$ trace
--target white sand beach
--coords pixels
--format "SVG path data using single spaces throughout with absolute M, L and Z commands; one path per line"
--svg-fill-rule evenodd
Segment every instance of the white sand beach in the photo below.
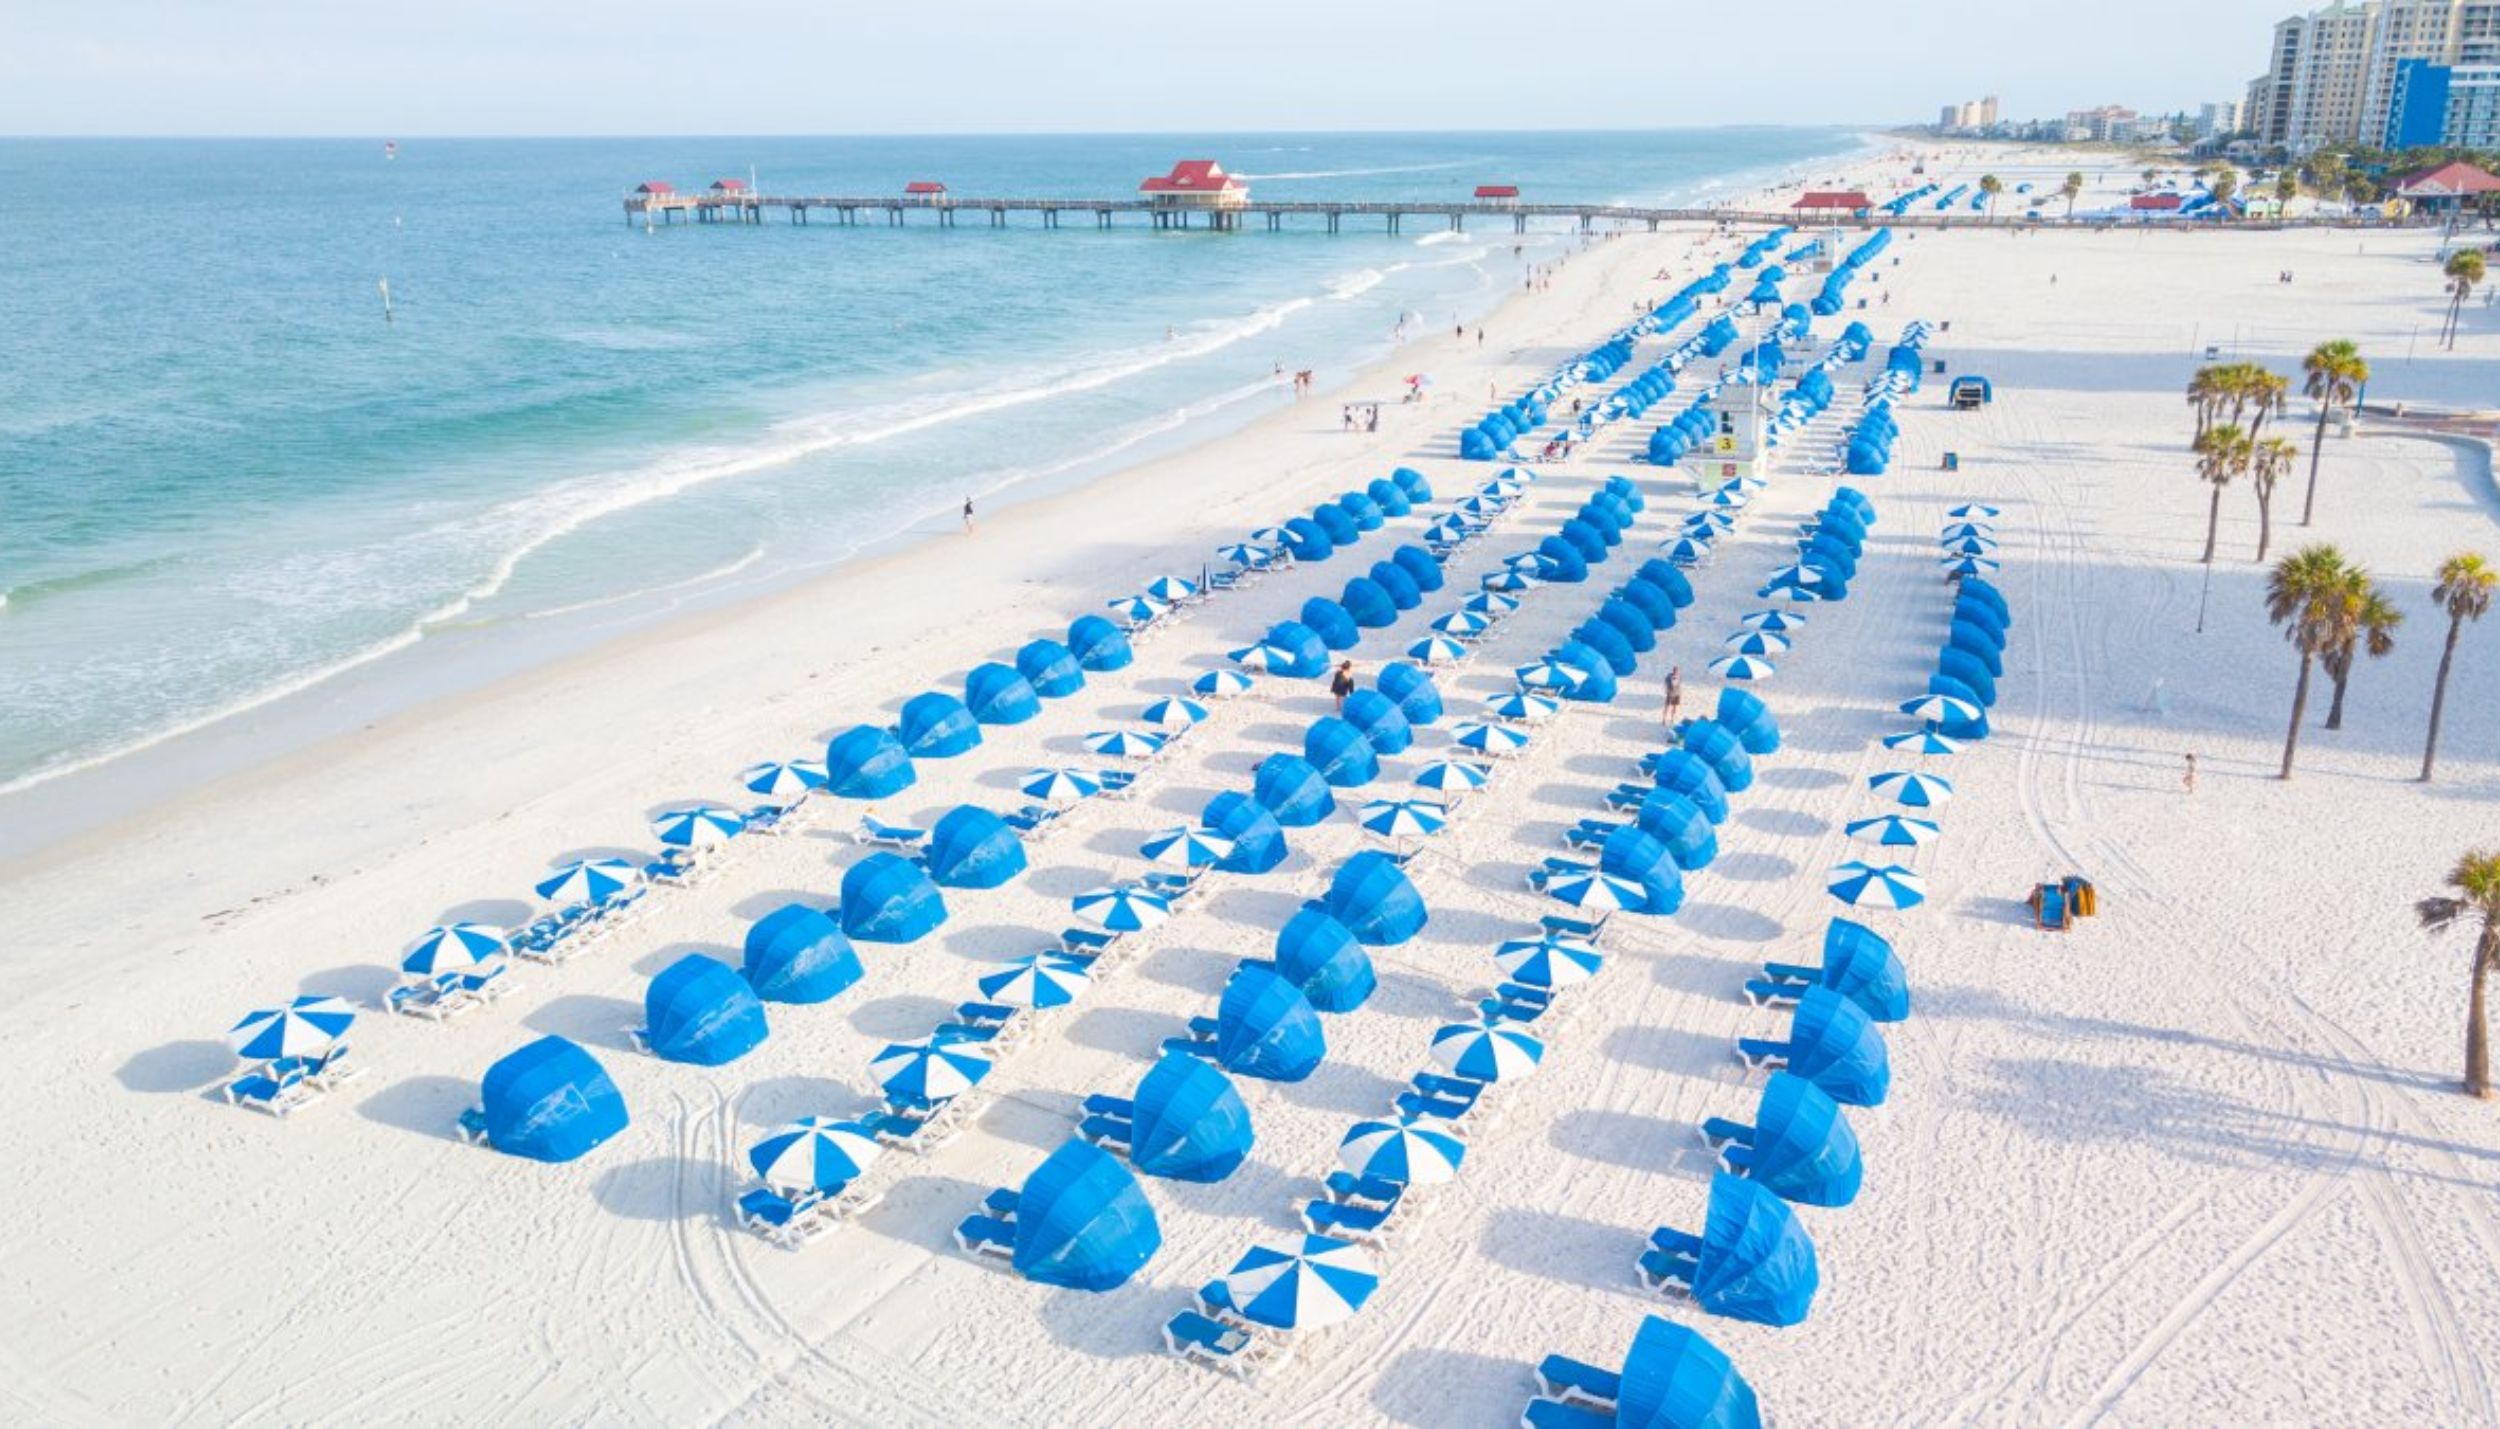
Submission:
M 2315 342 L 2350 337 L 2372 362 L 2371 405 L 2500 406 L 2500 327 L 2475 308 L 2453 353 L 2431 337 L 2445 307 L 2429 232 L 2011 231 L 1902 232 L 1854 290 L 1878 345 L 1786 461 L 1615 705 L 1571 707 L 1414 859 L 1430 926 L 1378 958 L 1378 994 L 1327 1023 L 1328 1059 L 1300 1084 L 1240 1080 L 1259 1134 L 1247 1165 L 1217 1185 L 1145 1180 L 1165 1240 L 1135 1281 L 1103 1295 L 1042 1287 L 955 1248 L 952 1227 L 1068 1138 L 1085 1094 L 1121 1093 L 1367 835 L 1345 816 L 1299 831 L 1275 873 L 1227 878 L 1001 1065 L 970 1128 L 929 1156 L 888 1155 L 878 1206 L 801 1251 L 774 1248 L 733 1220 L 751 1142 L 793 1116 L 867 1111 L 877 1049 L 927 1032 L 991 969 L 1065 927 L 1071 895 L 1139 870 L 1138 841 L 1195 815 L 1330 708 L 1323 683 L 1266 679 L 1150 766 L 1131 800 L 1086 802 L 1031 841 L 1031 873 L 997 891 L 956 893 L 935 936 L 861 951 L 868 977 L 831 1004 L 771 1007 L 771 1040 L 725 1067 L 678 1066 L 631 1049 L 648 979 L 688 950 L 734 962 L 747 924 L 792 900 L 831 905 L 859 806 L 820 798 L 801 829 L 738 840 L 720 864 L 561 967 L 518 966 L 518 993 L 441 1025 L 380 1013 L 402 943 L 438 921 L 526 922 L 532 881 L 560 857 L 652 847 L 647 817 L 673 801 L 735 798 L 743 764 L 804 755 L 1166 571 L 1194 577 L 1216 544 L 1409 465 L 1448 503 L 1497 469 L 1455 459 L 1456 430 L 1741 248 L 1750 234 L 1644 233 L 1598 241 L 1461 341 L 1441 331 L 1345 391 L 1430 370 L 1435 399 L 1346 434 L 1330 382 L 1235 434 L 946 531 L 746 607 L 702 613 L 266 763 L 0 868 L 0 964 L 18 990 L 0 1212 L 0 1401 L 20 1423 L 1512 1424 L 1547 1352 L 1614 1365 L 1646 1313 L 1694 1325 L 1729 1353 L 1779 1424 L 2499 1422 L 2500 1110 L 2458 1095 L 2468 946 L 2418 932 L 2413 909 L 2465 849 L 2500 841 L 2500 620 L 2464 634 L 2436 783 L 2415 782 L 2444 621 L 2427 594 L 2441 557 L 2500 545 L 2488 446 L 2370 420 L 2327 442 L 2315 525 L 2296 525 L 2311 408 L 2296 397 L 2282 424 L 2304 453 L 2276 506 L 2275 553 L 2329 539 L 2372 570 L 2408 616 L 2393 653 L 2356 671 L 2344 730 L 2306 730 L 2295 779 L 2274 780 L 2296 660 L 2263 613 L 2254 500 L 2230 490 L 2200 635 L 2204 509 L 2182 388 L 2209 346 L 2291 376 Z M 1349 1121 L 1385 1112 L 1441 1024 L 1471 1016 L 1495 946 L 1554 910 L 1521 880 L 1660 741 L 1659 678 L 1674 663 L 1706 715 L 1719 645 L 1830 488 L 1837 421 L 1911 319 L 1946 324 L 1927 355 L 1994 380 L 1992 406 L 1950 412 L 1940 379 L 1904 401 L 1891 473 L 1855 480 L 1880 513 L 1849 600 L 1821 606 L 1762 692 L 1784 732 L 1674 918 L 1612 920 L 1603 975 L 1570 993 L 1538 1074 L 1503 1094 L 1455 1182 L 1406 1211 L 1371 1304 L 1246 1384 L 1166 1354 L 1159 1327 L 1249 1246 L 1290 1242 Z M 1802 1326 L 1743 1325 L 1642 1291 L 1631 1269 L 1652 1226 L 1700 1227 L 1711 1167 L 1694 1128 L 1751 1113 L 1761 1083 L 1730 1047 L 1787 1025 L 1740 994 L 1765 959 L 1814 962 L 1849 821 L 1885 810 L 1865 786 L 1929 673 L 1951 601 L 1933 546 L 1948 507 L 1997 505 L 2013 625 L 1993 737 L 1938 765 L 1959 792 L 1913 863 L 1933 887 L 1926 907 L 1866 915 L 1901 951 L 1915 1007 L 1890 1038 L 1891 1098 L 1850 1114 L 1868 1169 L 1854 1206 L 1799 1211 L 1820 1249 L 1823 1289 Z M 1453 711 L 1373 786 L 1399 790 L 1464 717 L 1591 610 L 1693 503 L 1688 479 L 1635 461 L 1678 397 L 1557 464 L 1424 602 L 1351 652 L 1365 677 L 1618 472 L 1641 483 L 1649 511 L 1589 584 L 1540 588 L 1440 685 Z M 1136 663 L 945 762 L 875 812 L 916 823 L 966 801 L 1010 809 L 1028 766 L 1095 763 L 1081 736 L 1124 722 L 1422 529 L 1415 515 L 1341 556 L 1219 596 L 1139 641 Z M 548 1032 L 591 1048 L 622 1088 L 632 1125 L 582 1161 L 548 1166 L 462 1145 L 452 1127 L 495 1058 Z M 356 1001 L 358 1079 L 283 1122 L 223 1103 L 233 1018 L 302 991 Z M 1976 149 L 1925 175 L 1948 186 L 1990 171 L 2048 190 L 2087 157 Z M 2069 872 L 2097 882 L 2101 913 L 2062 935 L 2032 928 L 2023 895 Z M 1891 154 L 1830 176 L 1887 198 L 1915 181 Z

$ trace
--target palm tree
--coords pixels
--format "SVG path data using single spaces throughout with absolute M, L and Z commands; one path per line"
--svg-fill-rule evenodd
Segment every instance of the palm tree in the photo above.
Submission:
M 2198 369 L 2186 386 L 2186 396 L 2195 410 L 2197 422 L 2196 440 L 2201 440 L 2215 423 L 2226 385 L 2226 368 L 2220 365 L 2209 365 Z
M 2066 217 L 2071 219 L 2076 201 L 2085 189 L 2085 181 L 2082 172 L 2076 171 L 2067 175 L 2059 192 L 2066 201 Z
M 2290 779 L 2316 658 L 2345 641 L 2344 633 L 2355 625 L 2358 603 L 2351 589 L 2350 573 L 2340 552 L 2330 544 L 2314 544 L 2280 560 L 2268 579 L 2267 611 L 2270 622 L 2285 628 L 2286 638 L 2300 654 L 2299 673 L 2279 778 Z
M 2257 364 L 2237 364 L 2241 368 L 2234 394 L 2233 420 L 2237 422 L 2243 413 L 2253 414 L 2247 425 L 2247 432 L 2252 443 L 2259 439 L 2268 416 L 2280 414 L 2286 408 L 2289 389 L 2288 379 Z
M 2223 491 L 2234 477 L 2249 466 L 2253 453 L 2252 446 L 2244 432 L 2234 424 L 2219 424 L 2208 429 L 2196 442 L 2198 476 L 2211 486 L 2208 533 L 2200 563 L 2211 564 L 2218 540 L 2218 520 Z
M 2260 536 L 2254 560 L 2260 563 L 2264 561 L 2270 547 L 2271 531 L 2271 499 L 2277 484 L 2297 458 L 2297 447 L 2285 438 L 2273 437 L 2252 443 L 2251 465 L 2252 485 L 2260 510 Z
M 2355 568 L 2349 572 L 2357 602 L 2353 607 L 2353 627 L 2337 645 L 2325 653 L 2323 662 L 2335 685 L 2325 728 L 2340 731 L 2348 682 L 2358 660 L 2364 652 L 2372 659 L 2383 658 L 2395 648 L 2394 630 L 2403 623 L 2403 613 L 2377 589 L 2365 572 Z
M 2304 527 L 2311 523 L 2324 433 L 2334 408 L 2351 403 L 2370 378 L 2370 369 L 2355 343 L 2341 339 L 2319 343 L 2304 360 L 2305 394 L 2320 404 L 2313 436 L 2312 459 L 2301 522 Z
M 2471 964 L 2467 1038 L 2462 1089 L 2469 1096 L 2486 1099 L 2491 1096 L 2486 1008 L 2486 977 L 2500 962 L 2500 852 L 2471 851 L 2461 856 L 2446 880 L 2456 895 L 2438 895 L 2417 900 L 2416 909 L 2421 926 L 2433 935 L 2443 933 L 2472 917 L 2480 920 Z
M 2443 268 L 2443 273 L 2448 280 L 2447 289 L 2452 299 L 2444 333 L 2446 347 L 2453 351 L 2460 324 L 2462 308 L 2473 288 L 2486 278 L 2486 264 L 2482 253 L 2472 249 L 2460 249 L 2449 257 Z
M 2431 781 L 2452 659 L 2464 624 L 2479 620 L 2489 611 L 2496 588 L 2500 588 L 2500 571 L 2478 553 L 2464 552 L 2449 557 L 2439 566 L 2432 598 L 2449 615 L 2450 623 L 2436 678 L 2421 776 L 2423 782 Z
M 2217 206 L 2229 203 L 2239 187 L 2237 171 L 2225 166 L 2216 172 L 2209 182 L 2208 187 Z
M 2274 193 L 2278 204 L 2288 211 L 2288 205 L 2300 192 L 2299 176 L 2293 168 L 2286 166 L 2279 175 L 2274 186 Z
M 2004 186 L 2003 181 L 1995 174 L 1985 174 L 1979 181 L 1979 189 L 1987 201 L 1988 220 L 1993 221 L 1997 198 L 2003 192 Z

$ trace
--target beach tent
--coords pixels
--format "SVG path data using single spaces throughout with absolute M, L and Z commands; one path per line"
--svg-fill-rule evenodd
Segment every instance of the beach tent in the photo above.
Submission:
M 1654 586 L 1666 595 L 1674 607 L 1679 610 L 1691 604 L 1695 597 L 1694 590 L 1686 574 L 1667 561 L 1655 557 L 1643 562 L 1636 572 L 1636 579 Z
M 1410 940 L 1429 920 L 1425 903 L 1396 860 L 1376 850 L 1355 854 L 1337 869 L 1324 899 L 1325 908 L 1366 946 L 1394 946 Z
M 1413 742 L 1412 726 L 1398 704 L 1388 694 L 1376 689 L 1361 689 L 1347 696 L 1343 709 L 1343 719 L 1359 731 L 1376 753 L 1383 756 L 1396 756 L 1406 751 Z
M 1820 1281 L 1816 1247 L 1790 1205 L 1753 1181 L 1721 1173 L 1712 1178 L 1705 1224 L 1692 1281 L 1693 1299 L 1705 1312 L 1771 1326 L 1794 1326 L 1806 1318 Z
M 727 965 L 702 954 L 686 954 L 652 978 L 646 989 L 643 1041 L 653 1054 L 666 1060 L 706 1066 L 721 1065 L 746 1054 L 765 1040 L 769 1032 L 763 1008 L 749 981 Z
M 1680 907 L 1684 898 L 1680 871 L 1665 845 L 1635 823 L 1614 830 L 1601 845 L 1599 871 L 1639 886 L 1644 894 L 1641 903 L 1624 911 L 1656 916 L 1672 916 Z
M 1949 737 L 1966 740 L 1986 739 L 1991 733 L 1986 707 L 1977 690 L 1952 677 L 1941 673 L 1928 677 L 1927 692 L 1961 701 L 1977 710 L 1975 715 L 1965 718 L 1948 718 L 1936 722 L 1936 728 Z
M 1600 607 L 1597 618 L 1613 628 L 1635 653 L 1647 653 L 1657 647 L 1657 633 L 1655 625 L 1643 610 L 1619 596 L 1608 598 Z
M 1409 515 L 1412 509 L 1412 501 L 1398 484 L 1387 478 L 1376 478 L 1366 485 L 1366 493 L 1386 517 L 1394 519 Z
M 1217 1017 L 1216 1058 L 1227 1070 L 1267 1080 L 1296 1082 L 1308 1077 L 1326 1055 L 1326 1040 L 1318 1014 L 1299 988 L 1266 965 L 1246 962 L 1235 969 L 1220 998 Z
M 988 662 L 975 667 L 966 678 L 964 703 L 977 721 L 982 724 L 1013 725 L 1029 721 L 1040 713 L 1039 697 L 1032 685 L 1015 669 L 1002 663 Z
M 865 972 L 855 951 L 837 922 L 827 913 L 804 904 L 789 903 L 752 923 L 744 940 L 743 973 L 759 998 L 769 1002 L 816 1003 L 828 1001 L 858 982 Z
M 1695 1330 L 1653 1315 L 1645 1318 L 1625 1359 L 1614 1419 L 1620 1429 L 1760 1429 L 1762 1422 L 1756 1396 L 1725 1354 Z
M 1408 575 L 1420 592 L 1428 594 L 1442 589 L 1447 581 L 1441 562 L 1422 546 L 1407 544 L 1397 547 L 1390 558 Z
M 1085 676 L 1074 655 L 1066 646 L 1049 639 L 1037 639 L 1028 643 L 1017 652 L 1016 667 L 1037 694 L 1045 698 L 1062 698 L 1079 692 L 1085 686 Z
M 1298 561 L 1323 561 L 1334 554 L 1336 543 L 1322 526 L 1311 517 L 1295 517 L 1284 523 L 1284 544 L 1291 555 Z
M 840 883 L 839 914 L 845 935 L 856 941 L 896 944 L 911 942 L 926 935 L 946 919 L 947 911 L 938 888 L 917 864 L 893 852 L 875 852 L 846 869 Z
M 1350 611 L 1340 603 L 1325 597 L 1315 596 L 1306 600 L 1299 611 L 1300 624 L 1316 634 L 1328 650 L 1341 651 L 1351 649 L 1361 641 L 1360 628 Z
M 1335 547 L 1342 548 L 1358 543 L 1362 533 L 1358 522 L 1340 506 L 1334 503 L 1323 503 L 1314 508 L 1310 518 L 1322 529 Z
M 1315 679 L 1326 673 L 1329 667 L 1328 647 L 1318 634 L 1306 625 L 1293 621 L 1281 621 L 1269 628 L 1261 643 L 1283 653 L 1286 658 L 1273 668 L 1274 673 L 1292 678 Z
M 1850 1205 L 1861 1188 L 1863 1171 L 1858 1144 L 1836 1101 L 1805 1079 L 1786 1072 L 1773 1072 L 1762 1094 L 1745 1160 L 1749 1177 L 1791 1202 L 1831 1207 Z
M 1992 708 L 1997 698 L 1997 686 L 1983 661 L 1968 650 L 1948 645 L 1939 652 L 1937 673 L 1959 682 L 1978 696 L 1978 704 L 1984 708 Z
M 1577 640 L 1570 640 L 1552 652 L 1551 658 L 1559 663 L 1577 668 L 1583 674 L 1563 691 L 1564 697 L 1577 701 L 1596 703 L 1610 703 L 1620 691 L 1612 665 L 1604 654 Z
M 1603 661 L 1608 672 L 1615 677 L 1629 676 L 1638 669 L 1638 653 L 1619 629 L 1601 619 L 1591 618 L 1574 627 L 1569 639 L 1596 652 Z
M 1710 764 L 1722 787 L 1731 794 L 1744 792 L 1753 782 L 1751 758 L 1734 732 L 1714 720 L 1693 720 L 1685 723 L 1679 730 L 1679 740 L 1683 749 Z
M 1164 1055 L 1139 1083 L 1133 1097 L 1130 1163 L 1140 1172 L 1169 1179 L 1200 1183 L 1220 1182 L 1240 1166 L 1255 1139 L 1250 1113 L 1230 1079 L 1213 1064 L 1183 1052 Z
M 1368 578 L 1386 592 L 1397 610 L 1402 612 L 1413 610 L 1422 604 L 1423 592 L 1406 568 L 1393 559 L 1384 559 L 1374 563 L 1368 574 Z
M 913 697 L 903 705 L 896 731 L 905 751 L 914 758 L 945 758 L 960 755 L 982 744 L 979 723 L 964 702 L 942 692 L 930 691 Z
M 1330 1013 L 1350 1012 L 1360 1007 L 1376 988 L 1377 980 L 1371 961 L 1354 934 L 1318 903 L 1307 904 L 1279 931 L 1274 962 L 1280 975 L 1300 989 L 1317 1010 Z
M 1540 565 L 1538 573 L 1542 579 L 1559 583 L 1581 583 L 1588 579 L 1588 559 L 1574 543 L 1558 534 L 1545 537 L 1535 549 L 1535 554 L 1546 559 Z
M 521 1047 L 490 1066 L 482 1081 L 482 1104 L 488 1145 L 507 1154 L 547 1162 L 570 1162 L 588 1153 L 625 1128 L 629 1119 L 622 1095 L 596 1058 L 573 1041 L 548 1035 Z
M 1307 827 L 1319 823 L 1334 811 L 1335 803 L 1329 784 L 1310 762 L 1298 756 L 1280 753 L 1267 756 L 1254 769 L 1253 796 L 1285 828 Z
M 1350 518 L 1361 532 L 1377 531 L 1384 523 L 1385 518 L 1382 508 L 1364 492 L 1349 491 L 1340 495 L 1335 505 Z
M 1232 842 L 1232 847 L 1214 866 L 1228 872 L 1256 875 L 1268 872 L 1280 864 L 1289 851 L 1277 817 L 1250 795 L 1237 791 L 1224 791 L 1211 798 L 1201 815 L 1201 824 Z
M 1304 738 L 1304 758 L 1330 786 L 1337 788 L 1357 787 L 1377 779 L 1379 772 L 1378 753 L 1355 725 L 1335 716 L 1323 716 L 1309 727 Z
M 1135 1275 L 1161 1246 L 1161 1234 L 1153 1209 L 1128 1168 L 1111 1155 L 1082 1141 L 1070 1141 L 1051 1154 L 1027 1179 L 1019 1191 L 1015 1217 L 1014 1267 L 1023 1277 L 1044 1284 L 1096 1292 L 1117 1288 Z
M 1590 564 L 1602 563 L 1608 555 L 1609 547 L 1601 530 L 1585 516 L 1574 516 L 1564 522 L 1558 533 L 1569 544 Z
M 858 725 L 842 732 L 829 742 L 826 757 L 828 792 L 841 797 L 860 799 L 885 798 L 915 784 L 917 774 L 910 756 L 891 731 L 876 726 Z
M 1398 703 L 1399 709 L 1411 726 L 1428 726 L 1437 722 L 1444 713 L 1442 697 L 1430 677 L 1413 664 L 1401 661 L 1384 665 L 1375 681 L 1376 689 Z
M 1676 623 L 1675 607 L 1665 592 L 1660 588 L 1636 577 L 1617 589 L 1615 598 L 1638 610 L 1652 628 L 1654 645 L 1656 632 L 1671 629 Z
M 1776 752 L 1781 744 L 1779 731 L 1766 703 L 1758 696 L 1746 690 L 1730 686 L 1722 688 L 1718 700 L 1715 717 L 1717 723 L 1733 731 L 1748 754 L 1760 756 Z
M 1724 823 L 1729 813 L 1727 790 L 1711 764 L 1688 750 L 1672 749 L 1659 754 L 1653 772 L 1653 783 L 1660 789 L 1680 794 L 1697 806 L 1714 825 Z
M 1891 1078 L 1884 1039 L 1863 1010 L 1838 992 L 1819 986 L 1805 989 L 1793 1014 L 1787 1052 L 1787 1071 L 1812 1083 L 1838 1103 L 1859 1106 L 1881 1106 L 1888 1093 Z
M 1082 670 L 1103 674 L 1125 668 L 1133 662 L 1133 651 L 1127 636 L 1116 625 L 1102 615 L 1088 614 L 1077 618 L 1069 627 L 1067 645 Z
M 1698 804 L 1685 795 L 1662 787 L 1644 797 L 1635 819 L 1638 827 L 1662 844 L 1678 869 L 1688 872 L 1704 869 L 1716 857 L 1717 849 L 1714 826 Z
M 1367 576 L 1356 576 L 1348 581 L 1340 597 L 1340 603 L 1358 626 L 1367 629 L 1385 628 L 1396 623 L 1398 607 L 1387 591 Z
M 1391 477 L 1405 493 L 1411 502 L 1420 504 L 1431 501 L 1434 494 L 1427 478 L 1413 468 L 1401 467 L 1393 470 Z
M 999 887 L 1027 868 L 1027 855 L 1015 831 L 989 809 L 969 804 L 954 808 L 937 820 L 927 844 L 926 867 L 931 880 L 942 887 L 984 889 Z
M 1904 1021 L 1911 1007 L 1905 971 L 1889 941 L 1870 928 L 1846 918 L 1833 917 L 1828 924 L 1823 944 L 1823 963 L 1819 973 L 1820 983 L 1851 999 L 1876 1022 Z

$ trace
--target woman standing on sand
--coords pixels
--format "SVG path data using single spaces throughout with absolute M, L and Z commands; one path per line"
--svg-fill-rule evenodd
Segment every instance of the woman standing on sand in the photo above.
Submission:
M 1679 665 L 1670 668 L 1665 677 L 1663 715 L 1664 723 L 1671 730 L 1680 711 L 1682 694 Z
M 1347 698 L 1357 689 L 1351 660 L 1341 662 L 1333 674 L 1330 688 L 1335 700 L 1336 713 L 1342 714 Z

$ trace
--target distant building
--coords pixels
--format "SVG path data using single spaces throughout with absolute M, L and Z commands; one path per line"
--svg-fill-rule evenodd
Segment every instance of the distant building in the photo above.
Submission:
M 1841 213 L 1862 217 L 1871 211 L 1874 205 L 1868 195 L 1861 191 L 1808 191 L 1792 205 L 1792 210 L 1807 213 Z
M 1515 207 L 1521 196 L 1519 187 L 1511 184 L 1482 184 L 1475 188 L 1473 196 L 1476 202 L 1500 207 Z
M 2125 106 L 2107 105 L 2095 109 L 2071 111 L 2065 116 L 2069 133 L 2095 142 L 2125 142 L 2137 138 L 2138 112 Z
M 722 178 L 714 181 L 709 187 L 710 192 L 727 196 L 743 195 L 749 190 L 748 181 L 734 178 Z
M 1991 95 L 1978 99 L 1944 106 L 1940 111 L 1938 127 L 1941 131 L 1953 133 L 1982 133 L 1994 130 L 2000 122 L 2000 105 L 1996 96 Z
M 2439 146 L 2476 149 L 2500 149 L 2500 64 L 2444 65 L 2421 59 L 2407 59 L 2396 67 L 2389 110 L 2380 141 L 2382 147 L 2395 150 Z
M 1241 208 L 1249 201 L 1248 183 L 1224 171 L 1217 161 L 1200 159 L 1179 161 L 1168 174 L 1146 178 L 1138 189 L 1158 208 L 1182 210 L 1217 210 Z
M 2393 188 L 2397 197 L 2426 212 L 2440 212 L 2457 208 L 2468 198 L 2500 192 L 2500 178 L 2469 164 L 2453 162 L 2403 178 Z
M 2130 200 L 2130 209 L 2139 212 L 2178 212 L 2183 206 L 2185 201 L 2182 195 L 2174 192 L 2135 194 Z
M 647 197 L 665 197 L 673 195 L 675 191 L 673 184 L 667 181 L 652 180 L 643 182 L 636 187 L 634 193 Z
M 2245 127 L 2262 141 L 2304 152 L 2335 143 L 2384 144 L 2390 132 L 2427 133 L 2432 122 L 2430 93 L 2441 81 L 2418 66 L 2462 71 L 2500 64 L 2500 0 L 2337 0 L 2324 8 L 2277 22 L 2270 40 L 2266 72 L 2249 84 Z M 2472 127 L 2471 105 L 2461 122 Z
M 948 202 L 948 188 L 943 182 L 923 180 L 908 181 L 903 191 L 906 203 L 923 206 L 935 206 Z
M 2216 139 L 2239 133 L 2243 127 L 2244 103 L 2241 99 L 2202 104 L 2193 125 L 2195 136 L 2201 140 Z

